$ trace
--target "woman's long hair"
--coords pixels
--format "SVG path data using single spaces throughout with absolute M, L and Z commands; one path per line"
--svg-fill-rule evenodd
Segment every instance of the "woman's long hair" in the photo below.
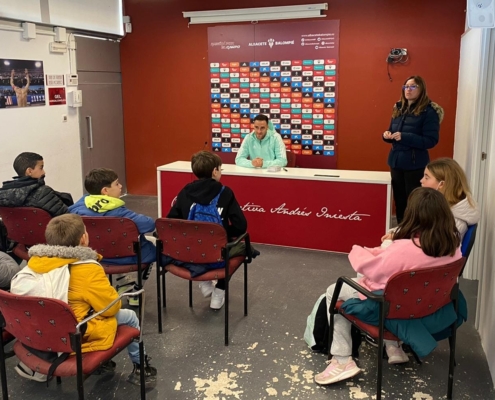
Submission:
M 466 198 L 472 207 L 476 207 L 475 201 L 473 200 L 469 185 L 464 171 L 456 161 L 450 158 L 440 158 L 430 162 L 426 167 L 437 181 L 443 181 L 443 185 L 440 189 L 451 207 Z
M 416 246 L 420 247 L 425 254 L 432 257 L 453 256 L 460 245 L 460 235 L 456 227 L 454 218 L 449 206 L 444 196 L 439 192 L 433 189 L 420 187 L 416 189 L 410 194 L 405 212 L 404 218 L 393 235 L 393 240 L 404 239 L 411 239 Z
M 413 79 L 418 88 L 421 92 L 419 96 L 415 101 L 410 107 L 407 99 L 405 98 L 404 89 L 402 89 L 401 96 L 401 108 L 394 107 L 392 118 L 395 118 L 404 114 L 410 113 L 418 116 L 421 112 L 425 110 L 430 101 L 429 97 L 428 97 L 426 84 L 423 78 L 419 76 L 410 76 L 405 80 L 404 85 L 406 85 L 407 81 Z

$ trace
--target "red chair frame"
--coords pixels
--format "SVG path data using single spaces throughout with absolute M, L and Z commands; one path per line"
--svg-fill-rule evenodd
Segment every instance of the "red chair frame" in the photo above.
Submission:
M 102 314 L 125 296 L 132 296 L 139 295 L 141 301 L 144 290 L 142 289 L 134 293 L 124 293 L 102 310 L 92 315 L 78 323 L 73 311 L 68 304 L 60 300 L 40 297 L 22 296 L 14 295 L 4 291 L 0 291 L 0 333 L 7 329 L 17 340 L 14 346 L 14 351 L 18 358 L 30 368 L 43 374 L 48 374 L 51 363 L 44 360 L 31 353 L 23 344 L 41 351 L 48 351 L 67 353 L 75 352 L 75 355 L 71 355 L 56 368 L 52 376 L 57 376 L 57 382 L 60 383 L 60 377 L 77 376 L 77 384 L 78 396 L 80 400 L 84 399 L 84 379 L 95 371 L 105 362 L 111 359 L 133 341 L 139 341 L 140 359 L 144 360 L 144 347 L 142 339 L 142 329 L 143 325 L 142 316 L 140 323 L 141 330 L 124 325 L 118 326 L 116 336 L 112 346 L 109 350 L 84 353 L 83 357 L 81 348 L 84 328 L 88 322 Z M 8 399 L 8 393 L 3 346 L 0 346 L 0 361 L 3 399 Z M 141 368 L 140 380 L 141 384 L 141 400 L 146 399 L 144 368 Z
M 389 278 L 382 295 L 375 294 L 367 290 L 348 277 L 340 277 L 337 281 L 330 306 L 329 350 L 333 339 L 334 314 L 338 313 L 342 315 L 361 331 L 368 335 L 378 343 L 377 352 L 377 400 L 381 399 L 382 372 L 383 362 L 383 339 L 398 341 L 401 340 L 384 328 L 385 319 L 406 319 L 421 318 L 434 313 L 441 308 L 451 302 L 454 304 L 455 311 L 458 312 L 458 297 L 459 289 L 458 278 L 465 263 L 465 258 L 463 257 L 458 260 L 443 266 L 398 272 Z M 338 300 L 341 289 L 344 282 L 368 298 L 379 303 L 379 326 L 375 326 L 364 323 L 352 315 L 345 313 L 341 308 L 343 302 Z M 450 352 L 448 387 L 448 399 L 452 398 L 457 321 L 451 326 L 452 332 L 449 338 Z M 329 352 L 329 359 L 333 356 Z
M 49 213 L 40 208 L 26 207 L 0 207 L 0 216 L 6 227 L 8 239 L 18 243 L 13 249 L 13 253 L 24 260 L 29 260 L 29 257 L 27 248 L 37 244 L 42 244 L 46 243 L 45 236 L 45 230 L 48 223 L 52 217 Z
M 112 274 L 124 274 L 138 271 L 138 279 L 140 288 L 142 276 L 141 272 L 143 267 L 146 268 L 149 264 L 142 264 L 141 257 L 140 233 L 135 223 L 130 218 L 112 217 L 93 217 L 83 216 L 82 218 L 89 236 L 89 246 L 107 259 L 111 258 L 130 257 L 137 256 L 137 264 L 118 265 L 102 263 L 100 262 L 112 285 Z
M 225 279 L 225 346 L 229 345 L 229 332 L 228 328 L 229 318 L 229 299 L 230 291 L 229 282 L 232 276 L 240 266 L 244 264 L 244 316 L 248 315 L 247 300 L 247 264 L 251 262 L 252 258 L 249 234 L 245 233 L 232 242 L 228 242 L 226 230 L 221 225 L 214 223 L 164 218 L 156 219 L 157 245 L 157 301 L 159 333 L 162 333 L 162 307 L 166 308 L 166 289 L 165 274 L 169 272 L 181 278 L 189 280 L 189 307 L 193 307 L 192 298 L 192 281 L 208 281 L 216 279 Z M 193 278 L 188 269 L 171 264 L 161 266 L 161 254 L 183 262 L 197 264 L 214 263 L 224 260 L 225 268 L 214 269 Z M 245 241 L 246 255 L 230 258 L 229 250 L 241 241 Z M 161 304 L 163 294 L 163 306 Z M 160 285 L 160 274 L 162 279 Z

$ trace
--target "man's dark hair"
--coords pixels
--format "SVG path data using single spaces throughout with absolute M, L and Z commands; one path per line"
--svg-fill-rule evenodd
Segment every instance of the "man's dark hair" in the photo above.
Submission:
M 91 195 L 101 195 L 101 192 L 104 187 L 110 187 L 113 182 L 119 178 L 116 172 L 110 169 L 102 168 L 94 169 L 89 172 L 85 178 L 85 188 L 87 192 Z
M 253 122 L 256 121 L 265 121 L 268 125 L 269 120 L 267 116 L 262 114 L 260 114 L 256 116 L 253 120 Z
M 43 161 L 43 157 L 37 153 L 27 152 L 23 152 L 16 157 L 13 164 L 13 167 L 19 177 L 26 176 L 26 169 L 30 168 L 34 169 L 36 166 L 38 161 Z
M 191 164 L 192 170 L 196 177 L 200 179 L 208 178 L 212 178 L 213 170 L 216 168 L 220 168 L 222 164 L 221 158 L 216 154 L 206 151 L 200 151 L 192 156 L 191 160 Z

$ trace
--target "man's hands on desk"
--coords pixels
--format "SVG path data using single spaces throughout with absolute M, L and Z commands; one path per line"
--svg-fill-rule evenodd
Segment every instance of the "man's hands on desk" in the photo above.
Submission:
M 253 167 L 257 168 L 261 168 L 263 165 L 263 159 L 258 157 L 259 158 L 256 158 L 251 161 L 253 166 Z

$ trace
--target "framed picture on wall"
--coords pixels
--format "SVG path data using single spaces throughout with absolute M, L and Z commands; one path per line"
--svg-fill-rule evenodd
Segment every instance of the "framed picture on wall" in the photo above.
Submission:
M 0 109 L 4 109 L 21 107 L 42 106 L 46 105 L 45 96 L 45 84 L 43 66 L 43 62 L 36 60 L 27 60 L 5 59 L 0 59 Z

